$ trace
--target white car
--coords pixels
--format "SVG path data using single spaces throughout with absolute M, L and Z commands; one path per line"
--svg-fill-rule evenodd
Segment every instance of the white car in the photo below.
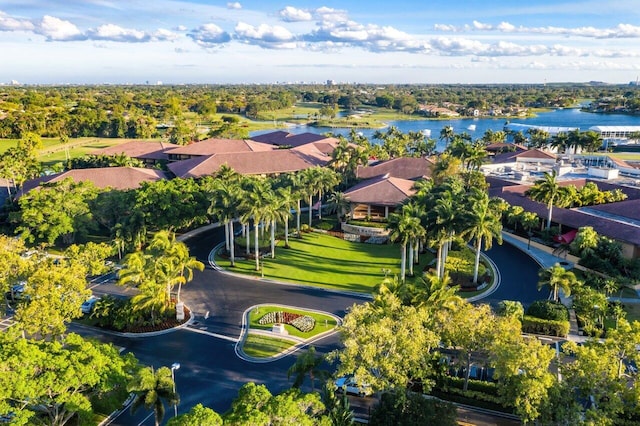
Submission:
M 97 301 L 101 299 L 99 297 L 91 296 L 91 297 L 84 302 L 83 302 L 81 306 L 81 310 L 83 314 L 90 314 L 93 310 Z
M 345 392 L 348 394 L 353 394 L 362 397 L 371 395 L 374 392 L 369 384 L 358 384 L 353 377 L 345 376 L 346 377 L 341 377 L 335 380 L 336 391 L 341 393 Z

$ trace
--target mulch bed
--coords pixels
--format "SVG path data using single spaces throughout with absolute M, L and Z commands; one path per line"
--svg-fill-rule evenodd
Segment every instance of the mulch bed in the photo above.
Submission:
M 161 331 L 173 328 L 185 323 L 190 319 L 191 315 L 190 311 L 186 307 L 184 308 L 185 316 L 184 321 L 179 321 L 175 319 L 175 314 L 172 319 L 167 319 L 161 323 L 155 325 L 131 327 L 121 331 L 121 332 L 134 333 L 145 333 L 152 332 Z

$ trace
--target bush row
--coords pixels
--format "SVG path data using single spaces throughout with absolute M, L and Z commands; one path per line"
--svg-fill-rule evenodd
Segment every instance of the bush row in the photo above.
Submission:
M 522 332 L 527 333 L 549 335 L 553 336 L 564 337 L 568 334 L 570 326 L 569 321 L 546 320 L 527 315 L 523 316 L 522 328 Z

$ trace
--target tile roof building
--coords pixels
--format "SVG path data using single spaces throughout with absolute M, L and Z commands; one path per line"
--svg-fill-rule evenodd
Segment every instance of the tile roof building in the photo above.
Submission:
M 161 141 L 153 141 L 134 140 L 91 152 L 92 155 L 98 155 L 115 156 L 120 154 L 124 154 L 128 157 L 138 159 L 150 165 L 168 161 L 167 151 L 179 147 L 178 145 Z
M 58 182 L 70 177 L 76 182 L 89 181 L 93 182 L 96 187 L 101 189 L 110 188 L 118 190 L 126 190 L 139 188 L 143 182 L 152 182 L 168 178 L 167 174 L 159 170 L 143 168 L 125 167 L 111 167 L 107 168 L 97 168 L 75 169 L 60 173 L 41 177 L 26 181 L 18 193 L 18 197 L 32 190 L 40 187 L 43 183 Z
M 367 217 L 380 220 L 388 218 L 390 212 L 416 192 L 413 188 L 416 181 L 392 177 L 382 176 L 361 182 L 344 192 L 344 196 L 350 203 L 351 217 L 355 219 L 361 219 Z

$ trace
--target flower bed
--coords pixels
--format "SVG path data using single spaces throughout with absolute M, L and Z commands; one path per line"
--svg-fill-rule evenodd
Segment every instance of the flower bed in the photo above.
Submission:
M 283 311 L 274 311 L 266 314 L 259 319 L 258 323 L 262 325 L 280 323 L 288 324 L 303 332 L 310 332 L 315 326 L 315 320 L 309 316 Z

